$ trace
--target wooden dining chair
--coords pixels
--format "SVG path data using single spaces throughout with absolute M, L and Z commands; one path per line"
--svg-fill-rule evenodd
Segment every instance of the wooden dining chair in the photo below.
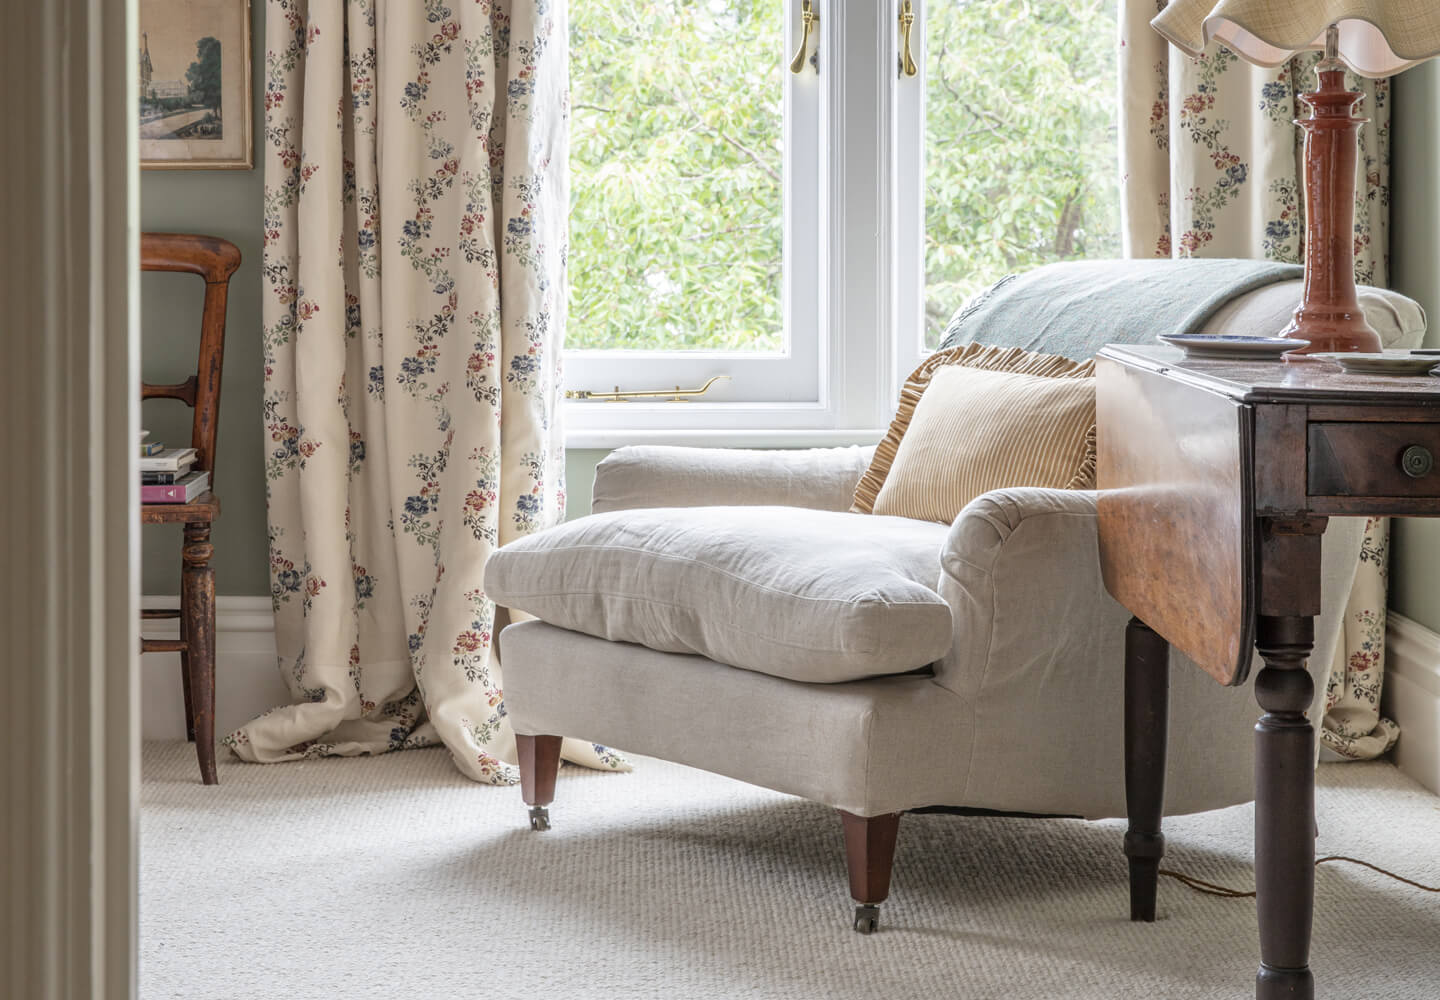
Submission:
M 142 399 L 165 398 L 181 400 L 193 409 L 191 444 L 198 454 L 191 470 L 210 472 L 210 489 L 189 503 L 141 504 L 141 524 L 183 524 L 182 571 L 179 609 L 144 609 L 142 619 L 179 619 L 179 639 L 141 639 L 141 652 L 179 652 L 188 739 L 195 743 L 203 784 L 217 784 L 214 724 L 215 682 L 215 594 L 210 530 L 221 508 L 215 493 L 215 463 L 228 285 L 242 258 L 236 245 L 216 237 L 189 234 L 143 233 L 141 237 L 141 266 L 143 271 L 176 271 L 200 275 L 205 283 L 196 374 L 175 385 L 142 384 Z

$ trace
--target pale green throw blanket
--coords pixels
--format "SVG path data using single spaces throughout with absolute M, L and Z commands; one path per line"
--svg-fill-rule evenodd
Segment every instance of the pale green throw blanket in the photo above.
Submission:
M 1079 361 L 1091 358 L 1107 343 L 1154 343 L 1158 334 L 1227 332 L 1204 330 L 1204 324 L 1217 309 L 1232 298 L 1271 283 L 1303 277 L 1301 265 L 1243 259 L 1195 258 L 1174 260 L 1166 259 L 1078 261 L 1047 265 L 1028 272 L 1006 276 L 962 307 L 951 320 L 941 346 L 947 348 L 975 342 L 1062 355 Z

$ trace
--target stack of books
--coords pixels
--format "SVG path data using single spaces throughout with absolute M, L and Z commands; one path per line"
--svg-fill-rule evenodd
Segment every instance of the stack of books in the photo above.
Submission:
M 201 471 L 189 471 L 196 459 L 195 448 L 165 448 L 162 444 L 144 442 L 149 431 L 141 431 L 141 503 L 189 503 L 209 489 L 210 473 Z

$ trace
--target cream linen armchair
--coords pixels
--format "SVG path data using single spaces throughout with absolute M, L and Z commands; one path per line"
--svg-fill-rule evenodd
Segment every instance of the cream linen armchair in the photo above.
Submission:
M 1128 614 L 1104 592 L 1098 563 L 1094 493 L 1016 488 L 988 493 L 972 502 L 950 526 L 915 522 L 931 547 L 933 572 L 926 580 L 951 609 L 951 648 L 929 670 L 833 683 L 809 683 L 584 634 L 537 620 L 510 625 L 500 637 L 507 709 L 519 740 L 523 793 L 536 827 L 548 828 L 562 734 L 688 765 L 826 804 L 841 813 L 857 930 L 873 931 L 888 890 L 900 814 L 920 808 L 1098 818 L 1126 815 L 1123 759 L 1123 650 Z M 634 446 L 610 454 L 596 470 L 594 513 L 721 504 L 844 512 L 869 459 L 869 448 L 757 452 Z M 1253 698 L 1224 687 L 1174 653 L 1166 812 L 1179 815 L 1251 800 Z M 1360 523 L 1336 518 L 1325 538 L 1324 599 L 1312 665 L 1331 662 L 1341 611 L 1359 554 Z M 497 600 L 530 611 L 505 574 L 491 572 L 486 585 Z M 720 627 L 744 627 L 715 608 Z M 833 513 L 830 518 L 863 521 L 873 515 Z M 837 524 L 834 546 L 846 546 L 847 533 Z M 730 516 L 728 506 L 706 511 L 717 520 Z
M 1008 488 L 977 497 L 949 525 L 848 512 L 871 450 L 851 448 L 770 452 L 634 446 L 610 454 L 597 469 L 591 515 L 502 547 L 487 567 L 486 590 L 497 603 L 537 617 L 505 628 L 500 638 L 507 712 L 518 738 L 523 797 L 536 829 L 548 828 L 563 737 L 577 738 L 710 771 L 831 806 L 841 815 L 857 931 L 872 932 L 888 890 L 900 816 L 910 809 L 1099 818 L 1126 816 L 1123 653 L 1129 615 L 1103 589 L 1093 492 Z M 1221 687 L 1177 652 L 1172 654 L 1165 813 L 1174 816 L 1252 800 L 1253 728 L 1257 712 L 1248 693 Z M 1318 714 L 1359 552 L 1364 522 L 1333 518 L 1324 539 L 1323 602 L 1312 659 Z M 1362 304 L 1389 347 L 1416 346 L 1424 318 L 1413 302 L 1380 290 L 1362 290 Z M 1273 285 L 1224 307 L 1239 328 L 1277 329 L 1299 293 Z M 1132 855 L 1132 892 L 1154 901 L 1154 881 L 1133 879 L 1136 866 L 1157 865 L 1153 842 Z

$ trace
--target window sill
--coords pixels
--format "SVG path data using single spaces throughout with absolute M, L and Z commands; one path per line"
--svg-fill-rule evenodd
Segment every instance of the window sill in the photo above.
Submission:
M 725 428 L 681 429 L 620 428 L 580 428 L 568 427 L 565 436 L 566 447 L 572 449 L 612 449 L 627 445 L 668 445 L 726 448 L 812 448 L 876 444 L 886 434 L 886 429 L 747 429 Z

